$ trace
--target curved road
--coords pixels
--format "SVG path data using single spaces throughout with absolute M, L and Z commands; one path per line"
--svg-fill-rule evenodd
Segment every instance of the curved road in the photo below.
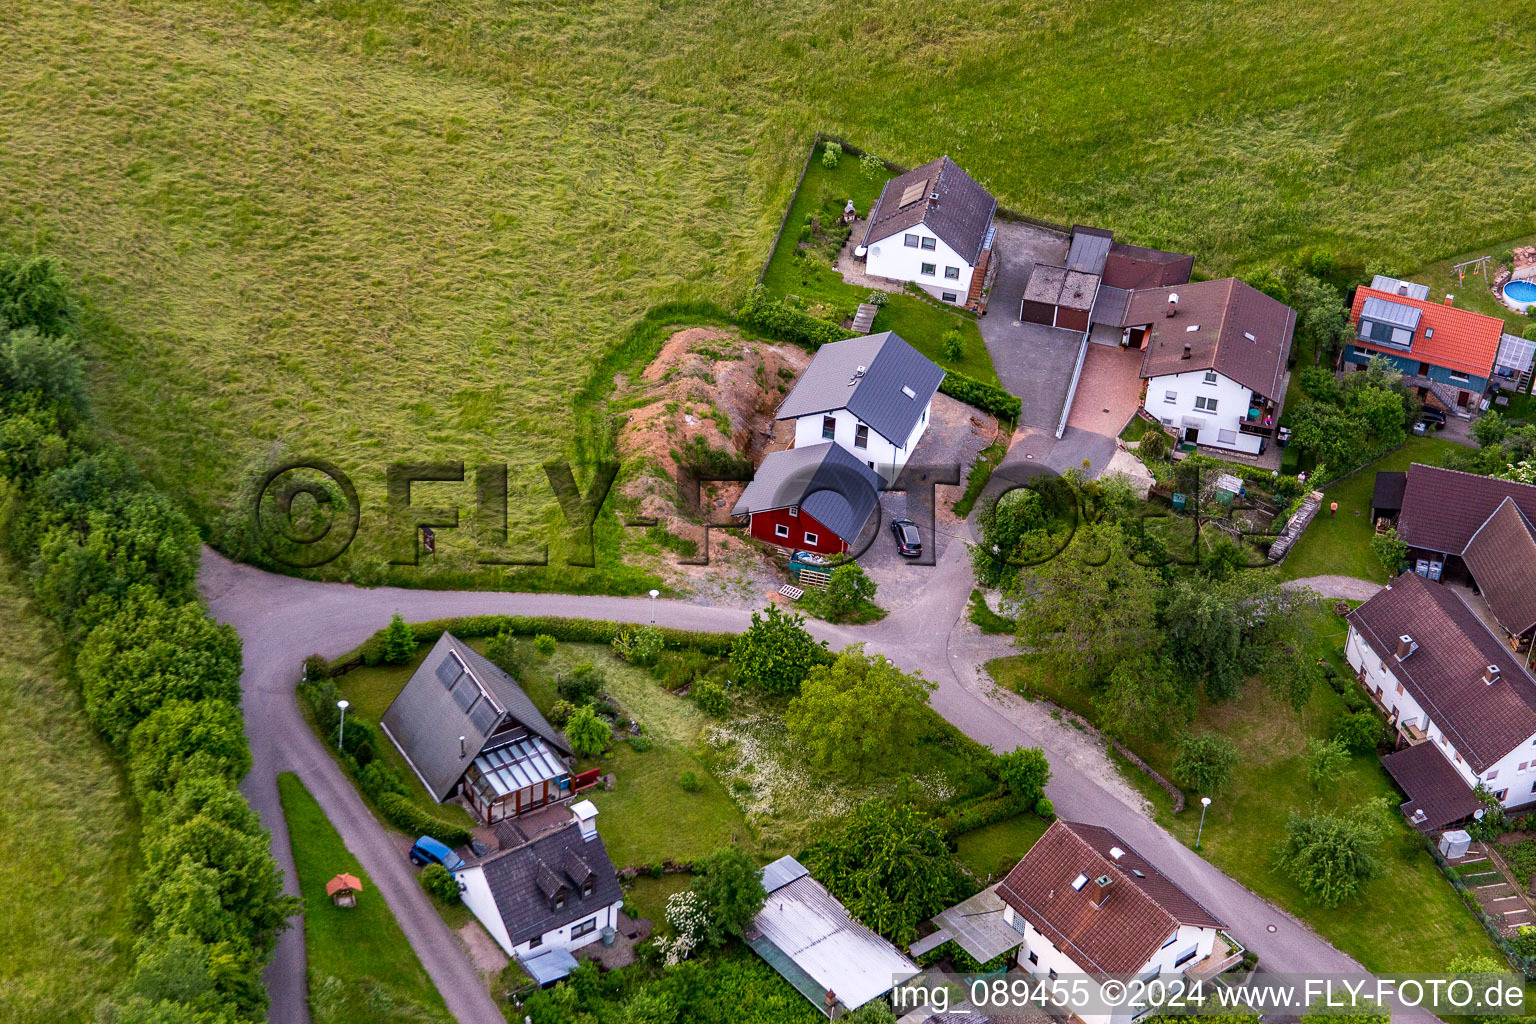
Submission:
M 313 652 L 333 658 L 357 646 L 397 611 L 412 621 L 471 614 L 548 614 L 634 622 L 648 622 L 651 604 L 644 598 L 360 588 L 272 575 L 205 550 L 199 582 L 213 615 L 237 628 L 244 643 L 244 710 L 254 763 L 242 788 L 273 836 L 273 850 L 291 892 L 297 892 L 290 844 L 276 789 L 277 773 L 291 770 L 301 778 L 384 897 L 455 1018 L 463 1024 L 505 1024 L 474 968 L 415 880 L 415 874 L 301 716 L 294 692 L 302 658 Z M 968 735 L 1001 752 L 1023 745 L 1043 747 L 1055 770 L 1046 792 L 1061 815 L 1112 827 L 1226 922 L 1272 972 L 1359 971 L 1361 966 L 1295 919 L 1226 876 L 1148 819 L 1139 800 L 1079 733 L 1011 695 L 996 693 L 980 667 L 987 660 L 1013 651 L 1009 638 L 981 636 L 963 620 L 973 581 L 965 544 L 950 541 L 919 601 L 869 627 L 839 627 L 812 621 L 812 632 L 836 648 L 856 641 L 937 683 L 932 706 Z M 272 1020 L 284 1024 L 309 1022 L 302 918 L 282 936 L 267 976 Z M 657 623 L 682 629 L 742 631 L 750 619 L 746 611 L 668 601 L 657 604 Z M 1328 596 L 1346 596 L 1320 580 L 1305 580 Z

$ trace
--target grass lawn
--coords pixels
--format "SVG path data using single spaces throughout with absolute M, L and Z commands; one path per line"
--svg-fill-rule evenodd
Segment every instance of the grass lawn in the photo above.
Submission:
M 309 975 L 311 1013 L 317 1024 L 337 1024 L 358 1020 L 417 1024 L 451 1020 L 442 999 L 411 948 L 388 907 L 297 776 L 283 772 L 278 783 L 304 903 L 305 936 Z M 355 908 L 336 908 L 324 891 L 327 881 L 343 870 L 356 876 L 364 884 Z
M 1362 899 L 1331 911 L 1311 905 L 1291 881 L 1272 868 L 1273 848 L 1283 837 L 1287 817 L 1292 810 L 1351 808 L 1375 796 L 1389 796 L 1393 808 L 1401 800 L 1375 755 L 1355 755 L 1350 774 L 1335 791 L 1318 793 L 1305 780 L 1304 753 L 1308 739 L 1328 736 L 1332 722 L 1345 708 L 1335 691 L 1321 686 L 1300 714 L 1272 700 L 1256 680 L 1239 701 L 1219 706 L 1201 705 L 1192 732 L 1219 732 L 1235 741 L 1242 755 L 1229 788 L 1217 795 L 1207 814 L 1201 852 L 1210 862 L 1262 896 L 1303 918 L 1329 941 L 1375 971 L 1424 971 L 1442 969 L 1449 959 L 1463 952 L 1501 957 L 1406 824 L 1397 816 L 1381 850 L 1388 874 L 1370 883 Z M 996 660 L 988 666 L 1000 683 L 1008 687 L 1028 686 L 1093 720 L 1093 705 L 1084 693 L 1044 677 L 1033 660 L 1025 656 Z M 1199 820 L 1199 802 L 1175 817 L 1166 796 L 1153 802 L 1160 822 L 1187 845 L 1193 845 Z M 1316 649 L 1340 665 L 1332 649 L 1342 642 L 1347 627 L 1332 612 L 1317 611 Z M 1174 744 L 1135 740 L 1126 744 L 1164 776 L 1170 775 Z
M 949 153 L 1010 207 L 1052 220 L 1098 224 L 1131 241 L 1199 254 L 1201 273 L 1240 271 L 1322 245 L 1351 267 L 1376 258 L 1407 268 L 1536 231 L 1535 123 L 1527 116 L 1534 44 L 1510 6 L 1365 0 L 1346 9 L 1256 2 L 1152 8 L 1125 0 L 1067 7 L 999 2 L 945 9 L 898 0 L 872 25 L 867 4 L 613 3 L 594 10 L 473 0 L 235 3 L 230 0 L 145 0 L 126 6 L 19 0 L 9 5 L 0 101 L 7 113 L 0 163 L 0 241 L 59 253 L 92 302 L 90 350 L 99 417 L 158 484 L 189 500 L 205 523 L 217 517 L 247 465 L 277 450 L 330 460 L 351 474 L 363 497 L 363 525 L 355 556 L 330 571 L 383 572 L 383 467 L 392 461 L 508 461 L 513 536 L 554 533 L 560 520 L 540 463 L 601 435 L 570 400 L 642 311 L 664 299 L 736 300 L 756 278 L 816 128 L 830 129 L 904 165 Z M 388 570 L 401 582 L 474 567 L 461 531 L 439 530 L 438 568 Z M 472 484 L 424 484 L 423 500 L 471 506 Z M 925 345 L 927 331 L 893 308 L 887 315 Z M 552 569 L 545 575 L 573 587 L 587 574 Z
M 686 874 L 670 874 L 655 878 L 643 876 L 636 879 L 625 898 L 639 915 L 648 918 L 659 926 L 664 925 L 666 901 L 672 894 L 690 888 L 693 882 L 693 876 Z
M 1382 583 L 1389 577 L 1369 546 L 1375 529 L 1369 514 L 1377 471 L 1405 471 L 1412 461 L 1439 466 L 1444 452 L 1455 449 L 1455 443 L 1430 437 L 1410 437 L 1401 448 L 1325 489 L 1323 507 L 1277 570 L 1287 579 L 1329 574 L 1347 575 Z M 1328 505 L 1335 501 L 1340 505 L 1337 517 L 1329 517 Z
M 1049 823 L 1031 812 L 960 835 L 957 840 L 958 854 L 960 861 L 981 879 L 998 878 L 1007 873 L 1048 827 Z
M 0 931 L 0 1018 L 13 1024 L 44 1024 L 93 1018 L 97 1000 L 125 978 L 135 937 L 130 919 L 128 891 L 138 867 L 138 818 L 117 760 L 89 726 L 74 683 L 68 680 L 61 653 L 62 641 L 50 623 L 34 612 L 10 564 L 0 561 L 0 746 L 0 890 L 5 893 L 5 928 Z

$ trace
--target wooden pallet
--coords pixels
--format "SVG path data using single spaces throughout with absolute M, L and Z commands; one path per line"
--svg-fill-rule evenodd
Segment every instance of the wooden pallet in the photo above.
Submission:
M 871 303 L 861 303 L 852 322 L 852 329 L 856 334 L 863 335 L 868 334 L 878 313 L 879 307 Z
M 789 584 L 784 584 L 777 592 L 793 601 L 797 601 L 804 595 L 804 590 Z
M 830 575 L 827 571 L 802 567 L 798 574 L 798 582 L 804 587 L 813 587 L 824 588 L 830 580 Z

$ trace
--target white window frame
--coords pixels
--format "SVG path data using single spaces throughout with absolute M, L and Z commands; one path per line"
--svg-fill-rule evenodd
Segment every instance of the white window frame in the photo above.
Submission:
M 789 537 L 790 533 L 788 525 L 784 524 L 775 524 L 775 535 L 777 538 L 786 539 Z
M 821 435 L 824 440 L 831 440 L 835 438 L 836 428 L 836 419 L 832 416 L 823 416 Z
M 1218 383 L 1218 376 L 1216 371 L 1212 370 L 1208 370 L 1204 372 L 1203 383 L 1214 385 Z
M 959 303 L 957 293 L 951 292 L 943 292 L 941 296 L 942 301 L 953 304 Z
M 1197 396 L 1195 400 L 1195 409 L 1213 413 L 1217 411 L 1218 403 L 1217 399 L 1206 396 Z
M 1164 404 L 1176 404 L 1178 396 L 1176 391 L 1169 390 L 1165 390 Z
M 869 429 L 868 425 L 861 424 L 856 427 L 854 439 L 854 448 L 868 449 Z
M 807 545 L 813 546 L 819 543 L 819 535 L 812 532 L 804 532 L 804 543 Z
M 1464 372 L 1448 371 L 1449 380 L 1454 383 L 1462 384 L 1470 382 L 1470 375 Z
M 788 514 L 792 517 L 798 518 L 800 510 L 799 510 L 798 506 L 793 506 L 788 509 Z
M 1237 430 L 1223 429 L 1218 429 L 1217 434 L 1217 441 L 1221 444 L 1237 444 Z

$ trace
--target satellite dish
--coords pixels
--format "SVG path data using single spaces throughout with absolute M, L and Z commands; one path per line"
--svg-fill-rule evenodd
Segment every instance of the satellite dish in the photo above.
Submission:
M 1474 820 L 1481 821 L 1485 813 L 1484 809 L 1479 809 L 1474 812 Z

